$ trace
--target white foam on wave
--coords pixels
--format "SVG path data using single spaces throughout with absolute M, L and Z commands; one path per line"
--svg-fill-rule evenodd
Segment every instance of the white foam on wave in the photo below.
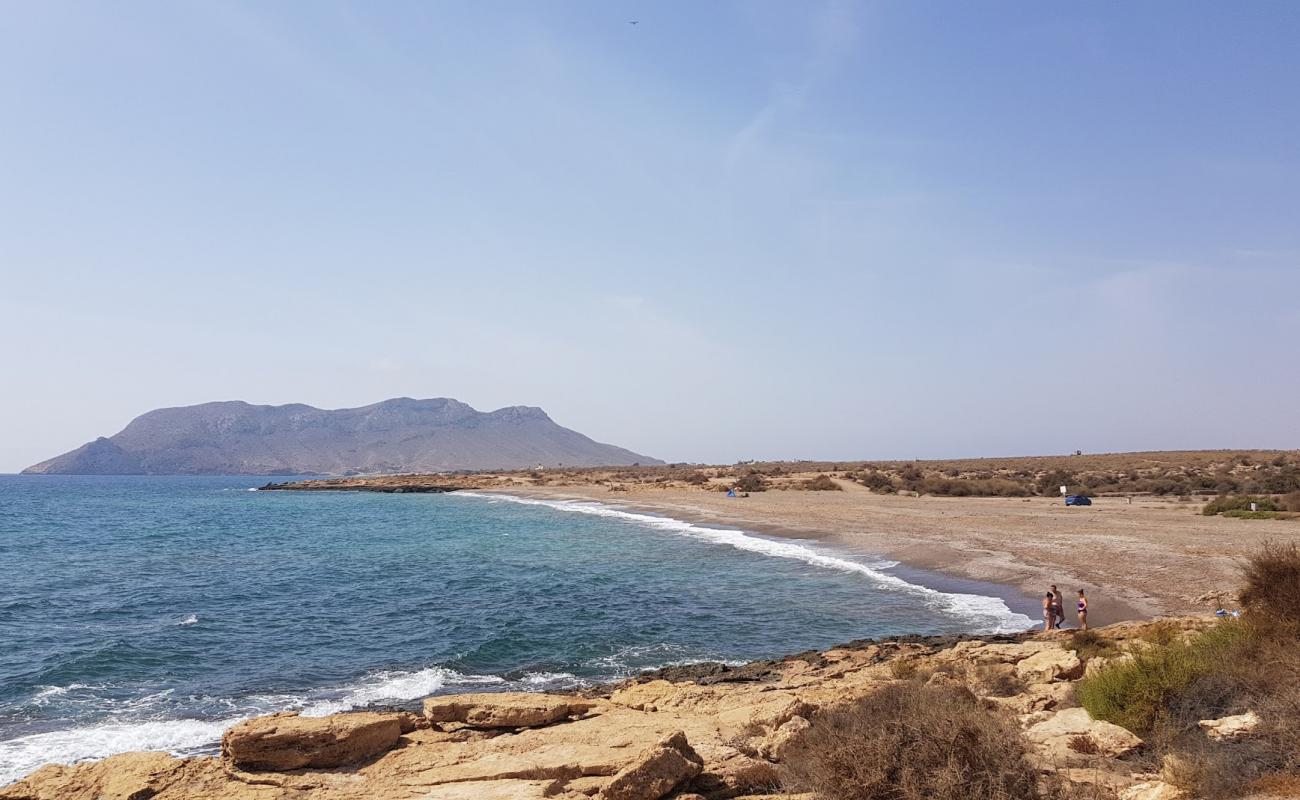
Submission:
M 976 594 L 945 592 L 910 582 L 882 570 L 898 564 L 884 560 L 869 564 L 820 550 L 802 543 L 764 538 L 741 530 L 709 527 L 671 518 L 629 511 L 593 501 L 535 499 L 506 494 L 490 494 L 471 492 L 457 492 L 446 495 L 489 499 L 623 520 L 667 532 L 774 557 L 796 560 L 822 568 L 860 574 L 869 579 L 877 588 L 911 594 L 937 609 L 971 622 L 975 633 L 1006 633 L 1026 630 L 1034 624 L 1029 617 L 1011 610 L 1001 598 Z
M 194 614 L 191 614 L 176 624 L 180 626 L 188 626 L 197 624 L 199 620 L 198 616 Z
M 87 684 L 74 683 L 67 686 L 55 686 L 51 685 L 39 687 L 30 700 L 30 704 L 34 706 L 41 706 L 46 704 L 55 698 L 65 695 L 69 692 L 83 689 L 94 688 Z
M 439 667 L 430 667 L 416 672 L 384 671 L 373 673 L 363 678 L 357 683 L 345 688 L 340 696 L 315 700 L 302 707 L 300 712 L 305 716 L 322 716 L 368 705 L 402 702 L 435 694 L 448 686 L 493 685 L 506 683 L 502 677 L 483 675 L 467 675 Z
M 305 716 L 321 716 L 375 704 L 398 703 L 432 695 L 449 687 L 502 685 L 508 682 L 501 677 L 486 675 L 467 675 L 435 666 L 416 671 L 382 671 L 368 674 L 354 683 L 304 694 L 260 695 L 241 701 L 224 701 L 232 711 L 216 720 L 170 719 L 150 719 L 149 714 L 158 714 L 171 690 L 111 704 L 110 720 L 73 728 L 27 735 L 0 742 L 0 786 L 6 785 L 47 763 L 70 764 L 132 751 L 164 751 L 183 756 L 215 747 L 226 728 L 256 715 L 295 709 Z M 32 705 L 42 705 L 71 691 L 96 687 L 73 683 L 67 687 L 44 686 L 33 695 Z M 520 681 L 521 688 L 533 688 L 535 679 L 549 680 L 554 674 L 529 674 Z
M 222 732 L 243 718 L 217 720 L 150 720 L 134 722 L 107 722 L 89 726 L 28 735 L 0 742 L 0 786 L 8 784 L 47 763 L 71 763 L 134 751 L 167 751 L 179 754 L 189 753 L 219 741 Z

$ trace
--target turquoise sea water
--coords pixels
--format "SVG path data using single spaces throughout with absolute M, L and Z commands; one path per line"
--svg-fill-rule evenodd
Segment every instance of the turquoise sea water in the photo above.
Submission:
M 68 762 L 136 749 L 210 752 L 225 727 L 244 717 L 288 708 L 317 715 L 372 704 L 400 703 L 438 692 L 569 688 L 668 664 L 707 660 L 743 661 L 883 635 L 1025 629 L 1031 622 L 994 596 L 929 589 L 901 578 L 884 562 L 839 553 L 809 542 L 773 539 L 623 511 L 607 504 L 530 501 L 474 494 L 433 495 L 255 492 L 263 477 L 177 477 L 0 476 L 0 786 L 49 761 Z

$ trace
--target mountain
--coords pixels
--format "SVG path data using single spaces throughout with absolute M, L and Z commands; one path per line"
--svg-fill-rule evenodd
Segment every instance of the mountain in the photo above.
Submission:
M 27 468 L 26 474 L 346 474 L 528 468 L 538 465 L 595 466 L 664 463 L 613 445 L 602 444 L 553 422 L 539 407 L 515 406 L 484 413 L 451 398 L 421 399 L 399 398 L 355 409 L 322 410 L 306 405 L 261 406 L 235 401 L 154 410 L 139 416 L 117 435 L 97 439 L 72 451 Z

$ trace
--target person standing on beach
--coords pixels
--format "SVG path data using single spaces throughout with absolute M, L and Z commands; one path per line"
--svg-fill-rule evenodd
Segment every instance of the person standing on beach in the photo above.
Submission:
M 1065 619 L 1063 607 L 1063 596 L 1055 584 L 1050 587 L 1050 593 L 1054 599 L 1054 620 L 1053 627 L 1059 629 L 1061 624 Z
M 1053 629 L 1055 621 L 1056 606 L 1053 592 L 1047 592 L 1042 604 L 1044 621 L 1044 632 L 1049 631 Z
M 1087 620 L 1088 602 L 1083 589 L 1078 589 L 1077 612 L 1080 630 L 1088 630 Z

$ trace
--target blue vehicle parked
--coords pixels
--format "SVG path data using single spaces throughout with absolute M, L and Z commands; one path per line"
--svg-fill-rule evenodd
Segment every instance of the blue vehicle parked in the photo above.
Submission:
M 1084 495 L 1079 495 L 1070 495 L 1065 498 L 1065 506 L 1090 506 L 1092 503 L 1090 498 Z

